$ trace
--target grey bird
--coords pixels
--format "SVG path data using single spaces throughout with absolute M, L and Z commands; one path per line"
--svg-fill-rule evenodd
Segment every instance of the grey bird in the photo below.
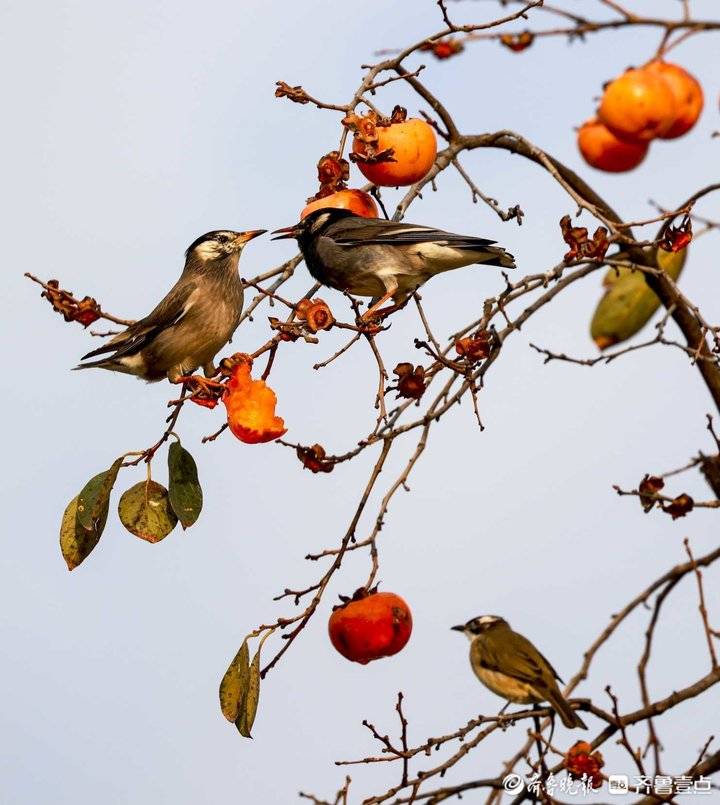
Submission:
M 432 227 L 361 217 L 347 210 L 327 208 L 312 212 L 295 225 L 275 231 L 276 239 L 296 238 L 311 275 L 321 284 L 355 295 L 372 297 L 371 305 L 362 318 L 371 319 L 390 298 L 395 305 L 382 309 L 382 316 L 402 306 L 411 294 L 433 276 L 446 271 L 477 263 L 509 268 L 515 268 L 513 256 L 489 239 L 454 234 Z
M 587 729 L 585 724 L 563 696 L 556 680 L 562 681 L 550 663 L 530 641 L 522 635 L 512 630 L 507 621 L 496 615 L 483 615 L 475 618 L 462 625 L 450 627 L 454 630 L 464 633 L 471 640 L 470 659 L 472 668 L 479 680 L 494 693 L 510 702 L 526 705 L 547 701 L 557 713 L 566 727 Z
M 150 382 L 167 378 L 175 384 L 201 367 L 206 377 L 213 377 L 217 371 L 213 362 L 216 355 L 231 338 L 240 321 L 244 296 L 243 285 L 238 273 L 239 258 L 246 244 L 266 231 L 261 229 L 243 232 L 221 230 L 209 232 L 196 239 L 187 249 L 184 269 L 178 281 L 160 303 L 145 317 L 136 322 L 101 346 L 83 356 L 82 361 L 99 356 L 105 357 L 78 365 L 74 369 L 101 368 L 134 375 Z

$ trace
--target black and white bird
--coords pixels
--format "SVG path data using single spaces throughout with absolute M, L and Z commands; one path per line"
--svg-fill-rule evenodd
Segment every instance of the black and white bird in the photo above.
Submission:
M 216 373 L 213 359 L 231 338 L 240 322 L 244 296 L 243 285 L 238 273 L 239 259 L 246 243 L 267 231 L 263 229 L 244 232 L 221 230 L 209 232 L 196 239 L 187 249 L 184 269 L 178 281 L 151 313 L 133 324 L 100 347 L 83 356 L 83 361 L 99 356 L 103 357 L 78 365 L 75 369 L 100 368 L 130 374 L 151 382 L 167 378 L 172 382 L 178 382 L 201 366 L 206 377 L 213 377 Z
M 487 239 L 450 233 L 430 226 L 423 226 L 362 217 L 343 209 L 326 208 L 312 212 L 294 226 L 276 230 L 276 239 L 296 238 L 311 275 L 319 282 L 335 289 L 355 295 L 373 297 L 372 302 L 362 319 L 370 319 L 391 297 L 395 304 L 382 310 L 382 316 L 401 306 L 413 292 L 436 274 L 477 263 L 509 268 L 515 268 L 513 256 Z

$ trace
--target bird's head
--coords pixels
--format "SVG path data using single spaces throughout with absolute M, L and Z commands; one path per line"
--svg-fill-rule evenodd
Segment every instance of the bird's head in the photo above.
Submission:
M 463 633 L 471 640 L 475 637 L 497 627 L 509 627 L 509 624 L 502 617 L 494 615 L 483 615 L 474 618 L 462 625 L 457 625 L 450 628 L 453 630 L 458 631 Z
M 201 265 L 223 261 L 229 258 L 237 258 L 232 262 L 236 265 L 238 258 L 246 244 L 251 240 L 267 231 L 260 229 L 242 232 L 227 230 L 219 230 L 206 233 L 196 239 L 188 248 L 186 252 L 186 261 Z
M 271 234 L 275 235 L 274 240 L 296 238 L 301 246 L 312 238 L 320 236 L 328 226 L 344 218 L 357 216 L 349 210 L 336 208 L 323 208 L 311 212 L 296 224 L 276 230 Z

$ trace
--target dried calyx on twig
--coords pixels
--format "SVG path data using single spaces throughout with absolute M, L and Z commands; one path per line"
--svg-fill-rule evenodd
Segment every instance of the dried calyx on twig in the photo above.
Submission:
M 406 122 L 407 116 L 407 110 L 400 106 L 395 106 L 389 118 L 383 117 L 372 110 L 362 115 L 353 112 L 341 120 L 343 125 L 354 134 L 354 137 L 362 151 L 354 151 L 350 154 L 350 158 L 353 162 L 368 163 L 391 162 L 395 161 L 393 148 L 379 149 L 378 145 L 379 139 L 378 128 L 387 128 L 394 124 Z
M 585 259 L 591 259 L 601 262 L 604 258 L 610 244 L 607 227 L 598 226 L 593 236 L 589 239 L 587 227 L 573 227 L 569 214 L 560 219 L 560 226 L 563 238 L 570 248 L 563 258 L 566 264 Z

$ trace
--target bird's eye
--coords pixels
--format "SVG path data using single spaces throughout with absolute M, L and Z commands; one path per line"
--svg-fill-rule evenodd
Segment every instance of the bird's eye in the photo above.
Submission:
M 223 244 L 228 242 L 229 238 L 226 234 L 220 234 L 218 237 L 218 241 Z

